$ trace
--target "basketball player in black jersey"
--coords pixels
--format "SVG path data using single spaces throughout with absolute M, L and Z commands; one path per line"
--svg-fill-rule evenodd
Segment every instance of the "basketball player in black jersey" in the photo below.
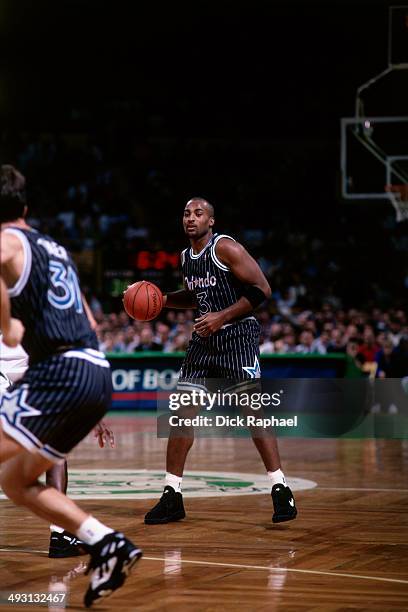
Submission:
M 0 395 L 7 391 L 12 391 L 13 383 L 23 376 L 28 367 L 28 355 L 20 345 L 13 348 L 7 347 L 2 341 L 1 329 L 0 332 Z M 50 525 L 50 531 L 49 558 L 61 558 L 77 556 L 86 554 L 85 550 L 81 547 L 81 543 L 76 536 L 65 531 L 55 525 Z M 68 471 L 67 460 L 60 464 L 54 464 L 46 473 L 46 484 L 66 494 L 68 485 Z M 109 442 L 112 449 L 115 444 L 114 434 L 103 420 L 94 428 L 94 435 L 101 449 Z M 83 305 L 92 329 L 97 329 L 97 323 L 88 305 L 84 295 L 82 295 Z
M 185 205 L 183 220 L 184 230 L 190 241 L 191 247 L 183 251 L 181 259 L 185 289 L 164 296 L 165 306 L 171 308 L 196 308 L 198 312 L 194 327 L 194 331 L 182 365 L 178 385 L 178 390 L 206 389 L 209 379 L 222 379 L 228 383 L 228 392 L 250 390 L 259 387 L 260 377 L 259 354 L 259 335 L 260 327 L 253 314 L 254 309 L 271 295 L 271 289 L 258 264 L 242 246 L 229 236 L 214 234 L 212 230 L 214 223 L 214 208 L 209 202 L 201 198 L 194 198 Z M 195 438 L 193 428 L 183 427 L 183 436 L 178 433 L 180 427 L 171 428 L 167 451 L 165 489 L 160 501 L 145 517 L 145 524 L 160 524 L 185 518 L 181 489 L 182 478 L 186 458 Z M 259 452 L 271 481 L 274 510 L 272 521 L 276 523 L 295 519 L 297 512 L 292 492 L 287 485 L 282 471 L 276 438 L 251 431 L 255 445 Z
M 103 353 L 99 352 L 96 336 L 86 315 L 74 262 L 65 249 L 51 238 L 32 229 L 25 221 L 27 210 L 25 203 L 24 178 L 14 167 L 0 166 L 0 326 L 5 344 L 12 347 L 21 344 L 29 357 L 29 367 L 20 380 L 0 398 L 0 485 L 7 496 L 17 505 L 24 506 L 41 518 L 76 535 L 84 544 L 91 557 L 88 569 L 92 574 L 84 602 L 88 608 L 94 601 L 111 593 L 123 584 L 132 566 L 141 556 L 141 551 L 121 533 L 115 532 L 81 509 L 61 492 L 39 482 L 38 477 L 56 463 L 62 463 L 66 456 L 102 418 L 110 406 L 112 387 L 110 367 Z

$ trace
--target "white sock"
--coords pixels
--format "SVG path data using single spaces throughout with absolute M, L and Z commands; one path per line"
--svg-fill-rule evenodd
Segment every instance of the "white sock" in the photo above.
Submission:
M 54 532 L 63 533 L 64 529 L 56 525 L 51 524 L 50 527 L 50 531 Z
M 165 484 L 166 486 L 170 486 L 177 492 L 181 492 L 182 477 L 177 476 L 172 474 L 168 472 L 166 472 L 165 480 Z
M 93 545 L 100 540 L 106 535 L 113 532 L 113 530 L 100 522 L 90 515 L 81 525 L 76 532 L 77 537 L 86 544 Z
M 268 470 L 267 474 L 269 478 L 272 482 L 272 485 L 279 484 L 283 484 L 284 486 L 288 486 L 287 485 L 284 474 L 281 469 L 279 469 L 272 472 Z

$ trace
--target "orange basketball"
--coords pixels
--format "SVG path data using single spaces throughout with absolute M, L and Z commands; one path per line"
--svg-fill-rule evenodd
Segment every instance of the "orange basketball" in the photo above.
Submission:
M 149 321 L 155 319 L 161 311 L 163 306 L 163 296 L 161 290 L 155 285 L 147 281 L 138 281 L 128 287 L 124 294 L 123 299 L 124 308 L 128 315 L 136 320 L 145 321 Z

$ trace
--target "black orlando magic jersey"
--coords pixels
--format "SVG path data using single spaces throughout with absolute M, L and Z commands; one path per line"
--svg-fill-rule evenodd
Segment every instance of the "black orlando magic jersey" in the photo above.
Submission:
M 181 259 L 184 284 L 187 289 L 195 294 L 200 315 L 225 309 L 235 303 L 243 294 L 244 285 L 231 273 L 228 267 L 217 258 L 216 249 L 217 242 L 222 238 L 235 240 L 229 236 L 221 234 L 214 234 L 200 253 L 194 254 L 192 248 L 186 249 L 182 252 Z
M 19 228 L 10 227 L 2 231 L 13 234 L 19 238 L 22 244 L 24 253 L 24 266 L 22 274 L 14 287 L 8 289 L 11 302 L 11 315 L 21 320 L 25 328 L 25 332 L 22 344 L 29 356 L 31 365 L 66 347 L 98 348 L 97 338 L 90 326 L 83 304 L 75 264 L 65 248 L 56 243 L 53 239 L 34 230 L 23 230 Z
M 246 315 L 240 319 L 226 324 L 213 334 L 203 338 L 194 331 L 181 367 L 178 388 L 187 390 L 195 387 L 206 388 L 211 380 L 220 382 L 220 379 L 227 381 L 229 386 L 251 380 L 257 381 L 260 377 L 259 354 L 259 333 L 260 327 L 254 316 Z M 225 309 L 236 302 L 243 295 L 244 285 L 236 278 L 225 264 L 219 260 L 216 254 L 216 245 L 221 238 L 234 239 L 229 236 L 214 234 L 200 253 L 194 254 L 191 248 L 182 252 L 182 268 L 185 287 L 195 294 L 200 315 Z

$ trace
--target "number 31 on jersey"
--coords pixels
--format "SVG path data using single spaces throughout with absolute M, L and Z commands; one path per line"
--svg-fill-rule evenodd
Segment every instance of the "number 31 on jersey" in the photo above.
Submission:
M 55 291 L 50 288 L 47 294 L 48 299 L 52 306 L 58 309 L 67 309 L 75 306 L 76 313 L 82 313 L 83 309 L 82 298 L 78 280 L 76 273 L 70 265 L 67 266 L 60 261 L 50 260 L 49 264 L 50 278 L 51 283 Z

